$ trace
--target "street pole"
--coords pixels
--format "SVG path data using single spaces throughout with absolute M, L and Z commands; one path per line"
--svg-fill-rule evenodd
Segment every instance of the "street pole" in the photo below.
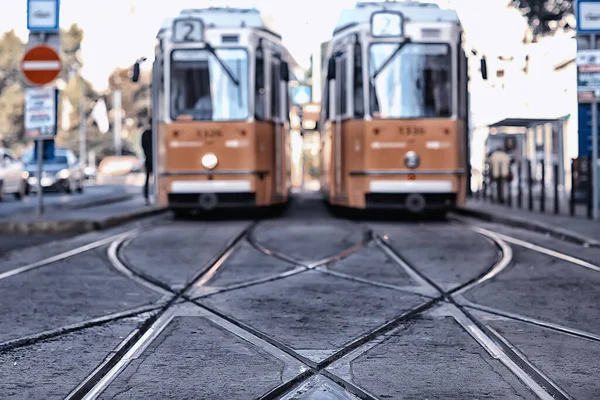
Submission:
M 80 137 L 79 150 L 79 159 L 81 165 L 86 167 L 87 157 L 87 148 L 86 143 L 87 139 L 86 134 L 86 128 L 87 120 L 86 116 L 85 95 L 85 81 L 80 71 L 79 81 L 80 85 L 80 128 L 79 133 Z
M 25 116 L 24 127 L 29 136 L 31 131 L 36 132 L 37 137 L 32 137 L 37 148 L 37 207 L 38 215 L 42 216 L 44 212 L 42 179 L 44 158 L 44 141 L 50 142 L 50 150 L 54 152 L 54 142 L 58 129 L 58 112 L 59 92 L 57 88 L 50 88 L 48 85 L 54 82 L 59 75 L 63 67 L 60 55 L 60 0 L 47 0 L 43 2 L 27 1 L 27 28 L 29 32 L 29 36 L 21 66 L 22 73 L 26 79 Z M 37 94 L 43 93 L 44 101 L 39 101 L 33 91 L 34 89 Z M 44 75 L 33 74 L 32 71 L 44 72 Z M 52 103 L 52 109 L 48 109 L 48 103 Z M 37 118 L 32 118 L 33 114 Z M 53 154 L 48 155 L 53 158 Z
M 114 138 L 115 154 L 120 157 L 122 153 L 121 134 L 121 121 L 122 123 L 121 114 L 121 91 L 117 90 L 113 93 L 114 99 Z
M 591 174 L 592 202 L 592 214 L 593 220 L 598 220 L 598 178 L 597 174 L 598 170 L 597 164 L 598 156 L 598 112 L 597 107 L 598 103 L 597 100 L 600 94 L 600 90 L 596 90 L 594 94 L 591 107 L 592 107 L 592 151 Z M 591 41 L 591 49 L 596 50 L 596 34 L 590 35 Z
M 37 139 L 37 183 L 37 192 L 38 206 L 37 211 L 39 216 L 42 216 L 44 212 L 43 197 L 42 177 L 43 169 L 43 145 L 44 141 L 41 137 Z

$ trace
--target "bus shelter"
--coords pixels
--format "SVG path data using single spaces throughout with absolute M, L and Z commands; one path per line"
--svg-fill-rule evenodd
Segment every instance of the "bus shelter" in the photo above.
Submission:
M 523 178 L 526 178 L 527 159 L 531 161 L 533 178 L 537 181 L 541 180 L 541 173 L 542 163 L 544 164 L 547 184 L 553 183 L 554 165 L 558 165 L 558 184 L 564 188 L 567 181 L 565 165 L 564 126 L 567 117 L 552 119 L 508 118 L 489 125 L 489 133 L 486 143 L 486 156 L 494 151 L 499 150 L 506 152 L 514 162 L 513 176 L 517 176 L 517 167 L 520 163 L 523 173 Z

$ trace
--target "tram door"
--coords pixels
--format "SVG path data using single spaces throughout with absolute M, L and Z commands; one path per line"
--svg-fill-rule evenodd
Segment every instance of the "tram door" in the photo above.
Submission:
M 282 113 L 281 94 L 281 74 L 280 68 L 281 62 L 277 54 L 271 52 L 271 69 L 270 73 L 271 99 L 271 113 L 272 119 L 275 125 L 274 140 L 274 180 L 273 184 L 275 197 L 281 196 L 283 191 L 282 186 L 283 177 L 282 160 L 282 140 L 283 122 L 281 117 Z
M 348 60 L 348 45 L 343 46 L 333 56 L 330 60 L 328 67 L 328 79 L 330 87 L 330 115 L 333 121 L 333 141 L 334 195 L 339 198 L 344 196 L 345 191 L 344 178 L 344 141 L 342 129 L 343 119 L 348 117 L 348 88 L 349 76 L 348 69 L 349 65 Z
M 161 63 L 160 59 L 156 58 L 152 65 L 151 98 L 151 108 L 148 113 L 148 114 L 152 116 L 152 143 L 153 161 L 152 188 L 153 198 L 152 200 L 154 204 L 160 203 L 159 194 L 159 164 L 158 160 L 159 152 L 158 134 L 159 128 L 159 124 L 162 120 L 163 114 L 160 107 L 161 101 L 160 94 L 164 92 L 161 88 L 163 81 L 162 77 L 163 75 L 160 67 Z

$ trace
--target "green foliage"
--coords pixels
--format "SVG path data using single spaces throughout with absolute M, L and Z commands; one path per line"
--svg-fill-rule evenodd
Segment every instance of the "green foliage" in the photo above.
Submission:
M 18 82 L 12 82 L 0 93 L 0 140 L 3 146 L 9 147 L 13 147 L 17 144 L 24 141 L 23 122 L 24 114 L 23 110 L 24 104 L 24 93 L 21 86 Z
M 21 59 L 24 53 L 25 45 L 15 33 L 14 29 L 2 35 L 0 39 L 0 94 L 7 87 L 11 86 L 15 83 L 20 82 L 22 78 L 20 72 L 20 65 Z
M 81 43 L 83 39 L 83 30 L 79 28 L 77 24 L 72 24 L 68 30 L 61 30 L 61 59 L 63 63 L 63 70 L 60 76 L 63 80 L 67 81 L 83 64 L 79 57 L 79 53 L 81 49 Z
M 576 28 L 569 24 L 568 20 L 573 14 L 573 0 L 510 0 L 511 4 L 520 10 L 527 19 L 532 31 L 534 37 L 546 35 L 561 29 L 570 30 Z
M 132 118 L 136 127 L 139 129 L 145 126 L 147 119 L 151 101 L 151 90 L 150 86 L 151 78 L 150 74 L 144 72 L 140 75 L 140 79 L 138 83 L 132 83 L 130 76 L 130 72 L 133 66 L 126 69 L 116 69 L 109 78 L 109 90 L 112 92 L 119 89 L 122 93 L 122 107 L 126 118 Z M 113 98 L 111 97 L 107 99 L 107 105 L 112 109 Z
M 18 143 L 23 141 L 23 113 L 24 95 L 22 77 L 20 71 L 20 64 L 24 51 L 25 45 L 15 33 L 14 29 L 2 35 L 0 39 L 0 141 L 3 145 L 13 147 Z

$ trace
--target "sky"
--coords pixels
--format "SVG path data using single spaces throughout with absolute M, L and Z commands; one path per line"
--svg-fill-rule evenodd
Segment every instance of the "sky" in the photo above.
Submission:
M 128 67 L 139 57 L 148 57 L 153 53 L 154 39 L 163 19 L 178 14 L 181 9 L 208 6 L 253 6 L 272 17 L 285 42 L 300 65 L 308 68 L 310 56 L 330 36 L 339 15 L 343 8 L 353 7 L 355 0 L 173 0 L 162 1 L 141 0 L 61 0 L 61 27 L 67 27 L 76 22 L 84 29 L 82 52 L 84 64 L 83 74 L 97 90 L 106 90 L 108 75 L 117 67 Z M 522 39 L 526 23 L 517 10 L 506 8 L 507 0 L 438 0 L 442 7 L 452 6 L 457 10 L 467 32 L 467 36 L 475 48 L 501 52 L 510 52 Z M 0 15 L 0 33 L 13 29 L 25 41 L 28 33 L 26 27 L 26 0 L 0 0 L 2 11 Z

